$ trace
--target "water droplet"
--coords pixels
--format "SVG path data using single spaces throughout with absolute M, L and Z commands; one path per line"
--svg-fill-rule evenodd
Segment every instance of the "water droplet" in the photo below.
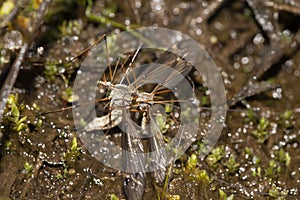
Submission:
M 262 34 L 260 33 L 258 33 L 254 38 L 253 40 L 254 44 L 258 45 L 259 44 L 263 44 L 265 40 Z
M 229 33 L 232 39 L 237 39 L 237 32 L 236 31 L 232 29 L 231 31 L 230 29 L 230 33 Z
M 241 63 L 244 64 L 244 65 L 249 63 L 249 58 L 248 57 L 244 57 L 241 59 Z
M 125 21 L 125 25 L 128 26 L 129 26 L 131 22 L 130 23 L 130 19 L 126 19 Z
M 142 6 L 141 1 L 136 1 L 135 4 L 136 9 L 137 8 L 141 8 L 141 4 Z
M 179 8 L 178 9 L 177 7 L 173 9 L 173 13 L 174 15 L 178 15 L 180 11 Z

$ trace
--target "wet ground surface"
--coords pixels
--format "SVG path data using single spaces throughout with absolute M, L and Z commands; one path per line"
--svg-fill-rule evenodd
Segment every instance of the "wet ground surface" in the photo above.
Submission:
M 55 1 L 51 2 L 44 20 L 25 57 L 12 93 L 19 97 L 12 107 L 6 109 L 6 113 L 15 113 L 15 106 L 20 110 L 21 115 L 12 119 L 3 118 L 2 125 L 0 172 L 0 199 L 126 199 L 123 184 L 122 173 L 105 166 L 91 156 L 79 139 L 73 122 L 71 110 L 63 111 L 45 115 L 35 115 L 39 112 L 48 112 L 68 106 L 69 88 L 73 83 L 75 73 L 80 62 L 69 65 L 63 64 L 78 54 L 105 33 L 122 31 L 127 27 L 156 26 L 176 30 L 188 35 L 204 46 L 218 66 L 226 87 L 228 100 L 239 93 L 243 87 L 248 88 L 249 95 L 241 95 L 241 99 L 228 110 L 222 133 L 212 152 L 202 160 L 198 160 L 195 165 L 191 164 L 193 155 L 198 155 L 202 140 L 196 141 L 181 158 L 176 161 L 167 189 L 167 199 L 299 199 L 300 179 L 300 95 L 297 88 L 300 83 L 299 21 L 300 13 L 300 1 L 271 1 L 266 3 L 258 1 L 175 1 L 168 0 L 134 1 Z M 11 30 L 18 30 L 24 34 L 31 25 L 28 21 L 35 11 L 33 0 L 25 10 L 20 9 L 11 22 L 1 26 L 0 62 L 2 80 L 18 53 L 18 49 L 13 49 L 19 45 L 6 38 L 19 35 L 12 34 Z M 144 199 L 159 199 L 166 188 L 158 186 L 148 175 Z M 203 89 L 195 77 L 196 92 Z M 260 93 L 258 88 L 252 89 L 253 84 L 258 84 L 264 91 Z M 22 116 L 27 116 L 26 120 L 22 121 Z M 37 52 L 43 48 L 43 52 Z

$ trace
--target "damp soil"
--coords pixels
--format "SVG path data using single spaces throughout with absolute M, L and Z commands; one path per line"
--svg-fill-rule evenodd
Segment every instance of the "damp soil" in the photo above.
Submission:
M 104 34 L 121 31 L 127 28 L 154 26 L 172 29 L 186 34 L 204 46 L 217 65 L 224 82 L 228 101 L 237 94 L 252 81 L 267 82 L 273 86 L 260 92 L 255 90 L 249 95 L 244 96 L 234 105 L 229 108 L 221 135 L 214 149 L 224 149 L 217 160 L 213 163 L 209 160 L 217 154 L 214 150 L 203 159 L 199 159 L 194 169 L 188 169 L 187 164 L 192 154 L 197 154 L 202 141 L 196 141 L 175 164 L 167 189 L 169 199 L 300 199 L 300 98 L 299 87 L 300 83 L 299 18 L 300 2 L 294 1 L 299 13 L 280 7 L 264 5 L 258 1 L 175 1 L 168 0 L 134 1 L 92 1 L 60 1 L 56 0 L 50 4 L 39 31 L 25 57 L 12 93 L 19 96 L 19 103 L 25 105 L 21 112 L 22 116 L 27 116 L 26 123 L 28 127 L 21 131 L 13 131 L 9 122 L 3 120 L 2 130 L 0 162 L 0 199 L 126 199 L 123 187 L 123 174 L 102 164 L 93 157 L 80 141 L 73 121 L 72 110 L 56 112 L 45 115 L 36 115 L 36 113 L 53 111 L 71 105 L 65 97 L 66 89 L 72 86 L 81 59 L 67 67 L 63 66 L 71 58 L 77 55 Z M 159 199 L 165 188 L 154 183 L 148 175 L 147 182 L 143 199 Z M 5 79 L 5 72 L 17 54 L 18 50 L 6 50 L 1 44 L 1 78 Z M 4 35 L 12 29 L 21 30 L 25 22 L 16 16 L 11 24 L 1 30 L 1 41 L 5 43 Z M 73 138 L 77 138 L 80 155 L 68 160 L 63 156 L 71 149 Z M 211 181 L 207 181 L 196 172 L 205 172 Z M 280 5 L 289 5 L 289 1 L 275 1 Z M 262 139 L 254 132 L 266 133 Z M 87 11 L 101 18 L 87 16 Z M 264 128 L 259 129 L 259 124 L 269 124 Z M 230 157 L 234 157 L 234 163 L 229 164 Z M 144 60 L 154 59 L 152 54 Z M 34 108 L 34 104 L 39 107 L 39 112 Z M 10 54 L 7 62 L 2 61 Z M 39 54 L 37 50 L 42 48 L 43 52 Z M 197 87 L 200 81 L 194 80 Z M 19 16 L 26 15 L 20 11 Z M 201 90 L 200 86 L 194 89 Z

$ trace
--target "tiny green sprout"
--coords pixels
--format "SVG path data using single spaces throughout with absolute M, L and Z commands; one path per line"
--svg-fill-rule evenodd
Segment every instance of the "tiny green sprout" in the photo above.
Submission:
M 18 97 L 17 93 L 16 95 L 10 94 L 7 101 L 7 105 L 5 111 L 4 117 L 8 122 L 12 124 L 12 129 L 18 132 L 24 130 L 28 128 L 28 126 L 25 122 L 27 118 L 26 116 L 25 116 L 21 118 L 20 112 L 24 107 L 24 105 L 18 103 Z
M 245 158 L 247 159 L 251 159 L 252 156 L 253 158 L 253 149 L 248 147 L 245 147 L 244 152 L 245 150 Z
M 36 123 L 36 125 L 38 128 L 42 127 L 43 123 L 43 120 L 42 119 L 38 119 Z
M 53 64 L 47 64 L 45 65 L 45 69 L 44 73 L 47 79 L 51 79 L 49 80 L 54 81 L 59 72 L 58 67 L 57 65 Z
M 291 110 L 287 110 L 280 116 L 279 125 L 286 129 L 290 129 L 294 127 L 294 119 L 293 112 Z
M 63 173 L 63 177 L 66 178 L 68 174 L 67 164 L 66 166 L 66 164 L 62 165 L 64 166 Z
M 208 185 L 214 180 L 212 179 L 211 179 L 207 173 L 207 171 L 205 170 L 199 170 L 197 167 L 196 170 L 195 169 L 194 174 L 197 179 L 198 180 L 204 185 Z
M 291 160 L 291 158 L 288 152 L 286 152 L 285 155 L 285 164 L 287 167 L 290 166 Z
M 12 141 L 8 140 L 5 142 L 5 148 L 7 152 L 8 150 L 8 153 L 11 149 L 12 145 Z
M 276 185 L 273 183 L 271 189 L 269 189 L 268 194 L 270 197 L 275 198 L 273 199 L 281 200 L 285 199 L 284 196 L 285 195 L 286 195 L 284 190 L 282 195 L 281 193 L 278 189 Z
M 268 129 L 270 123 L 269 122 L 266 118 L 262 117 L 260 120 L 256 130 L 252 131 L 252 135 L 256 138 L 258 142 L 262 144 L 263 143 L 267 140 L 269 133 L 267 130 L 267 127 Z
M 245 120 L 246 122 L 250 122 L 257 123 L 257 117 L 255 113 L 252 108 L 248 108 L 246 112 Z
M 165 112 L 168 113 L 172 112 L 173 106 L 173 104 L 169 104 L 171 103 L 165 105 Z
M 228 169 L 230 174 L 232 174 L 237 171 L 240 165 L 240 164 L 236 162 L 235 157 L 234 158 L 233 154 L 231 154 L 228 161 L 225 163 L 225 165 Z
M 269 165 L 265 170 L 265 175 L 271 178 L 277 177 L 276 176 L 280 173 L 281 173 L 282 170 L 280 166 L 276 161 L 272 159 L 272 160 L 269 161 Z
M 79 157 L 81 154 L 81 147 L 78 147 L 77 139 L 75 136 L 72 140 L 71 147 L 67 150 L 68 151 L 64 153 L 63 156 L 62 160 L 65 161 L 73 161 L 71 162 L 77 161 Z
M 253 148 L 245 147 L 245 149 L 244 149 L 246 154 L 249 155 L 253 155 Z
M 9 140 L 5 142 L 5 146 L 6 148 L 10 148 L 12 144 L 13 143 Z
M 275 151 L 275 159 L 280 162 L 282 163 L 286 163 L 285 164 L 287 168 L 290 164 L 291 160 L 291 158 L 288 152 L 285 152 L 284 149 L 280 148 L 282 149 Z
M 110 199 L 113 200 L 119 200 L 119 199 L 115 194 L 111 194 Z
M 40 107 L 35 103 L 34 104 L 33 102 L 32 107 L 35 111 L 40 111 Z
M 56 176 L 57 179 L 59 180 L 63 179 L 63 175 L 61 173 L 57 173 Z
M 198 159 L 196 155 L 197 154 L 192 154 L 189 158 L 187 164 L 187 169 L 190 170 L 195 170 L 195 169 L 197 165 Z
M 215 167 L 218 162 L 223 158 L 225 153 L 225 149 L 223 145 L 220 146 L 216 148 L 211 151 L 210 155 L 207 156 L 206 161 L 209 165 Z
M 26 174 L 30 174 L 31 173 L 33 169 L 33 165 L 28 163 L 29 162 L 25 162 L 24 165 L 24 173 Z
M 75 136 L 72 141 L 71 152 L 75 157 L 78 157 L 80 154 L 81 149 L 82 148 L 78 147 L 77 139 Z
M 71 87 L 67 87 L 63 92 L 62 95 L 62 99 L 63 99 L 69 103 L 72 103 L 78 101 L 79 97 L 73 94 L 73 89 Z
M 11 115 L 14 122 L 17 122 L 19 118 L 20 114 L 20 112 L 16 104 L 15 103 L 11 105 Z
M 254 166 L 251 170 L 252 172 L 252 176 L 254 177 L 258 177 L 256 176 L 261 177 L 261 167 L 260 166 L 256 168 Z
M 202 96 L 201 101 L 200 101 L 202 106 L 208 106 L 210 103 L 208 96 Z
M 82 29 L 82 23 L 78 20 L 74 20 L 66 21 L 66 20 L 58 27 L 60 32 L 63 37 L 67 36 L 78 35 L 79 35 Z
M 219 189 L 219 194 L 220 198 L 218 199 L 223 200 L 233 200 L 234 198 L 234 194 L 231 194 L 231 195 L 227 197 L 227 194 L 221 189 Z
M 261 161 L 261 160 L 258 156 L 254 155 L 256 156 L 253 156 L 252 161 L 253 164 L 258 165 Z
M 270 197 L 278 198 L 277 197 L 279 196 L 279 192 L 276 185 L 274 184 L 272 184 L 272 188 L 270 189 L 268 193 Z

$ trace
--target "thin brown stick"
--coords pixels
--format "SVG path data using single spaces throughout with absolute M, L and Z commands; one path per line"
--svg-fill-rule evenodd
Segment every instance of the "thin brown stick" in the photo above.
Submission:
M 271 7 L 277 10 L 282 11 L 288 12 L 296 15 L 300 15 L 300 8 L 293 5 L 294 6 L 285 4 L 277 3 L 272 1 L 268 1 L 267 3 L 266 1 L 266 6 Z

